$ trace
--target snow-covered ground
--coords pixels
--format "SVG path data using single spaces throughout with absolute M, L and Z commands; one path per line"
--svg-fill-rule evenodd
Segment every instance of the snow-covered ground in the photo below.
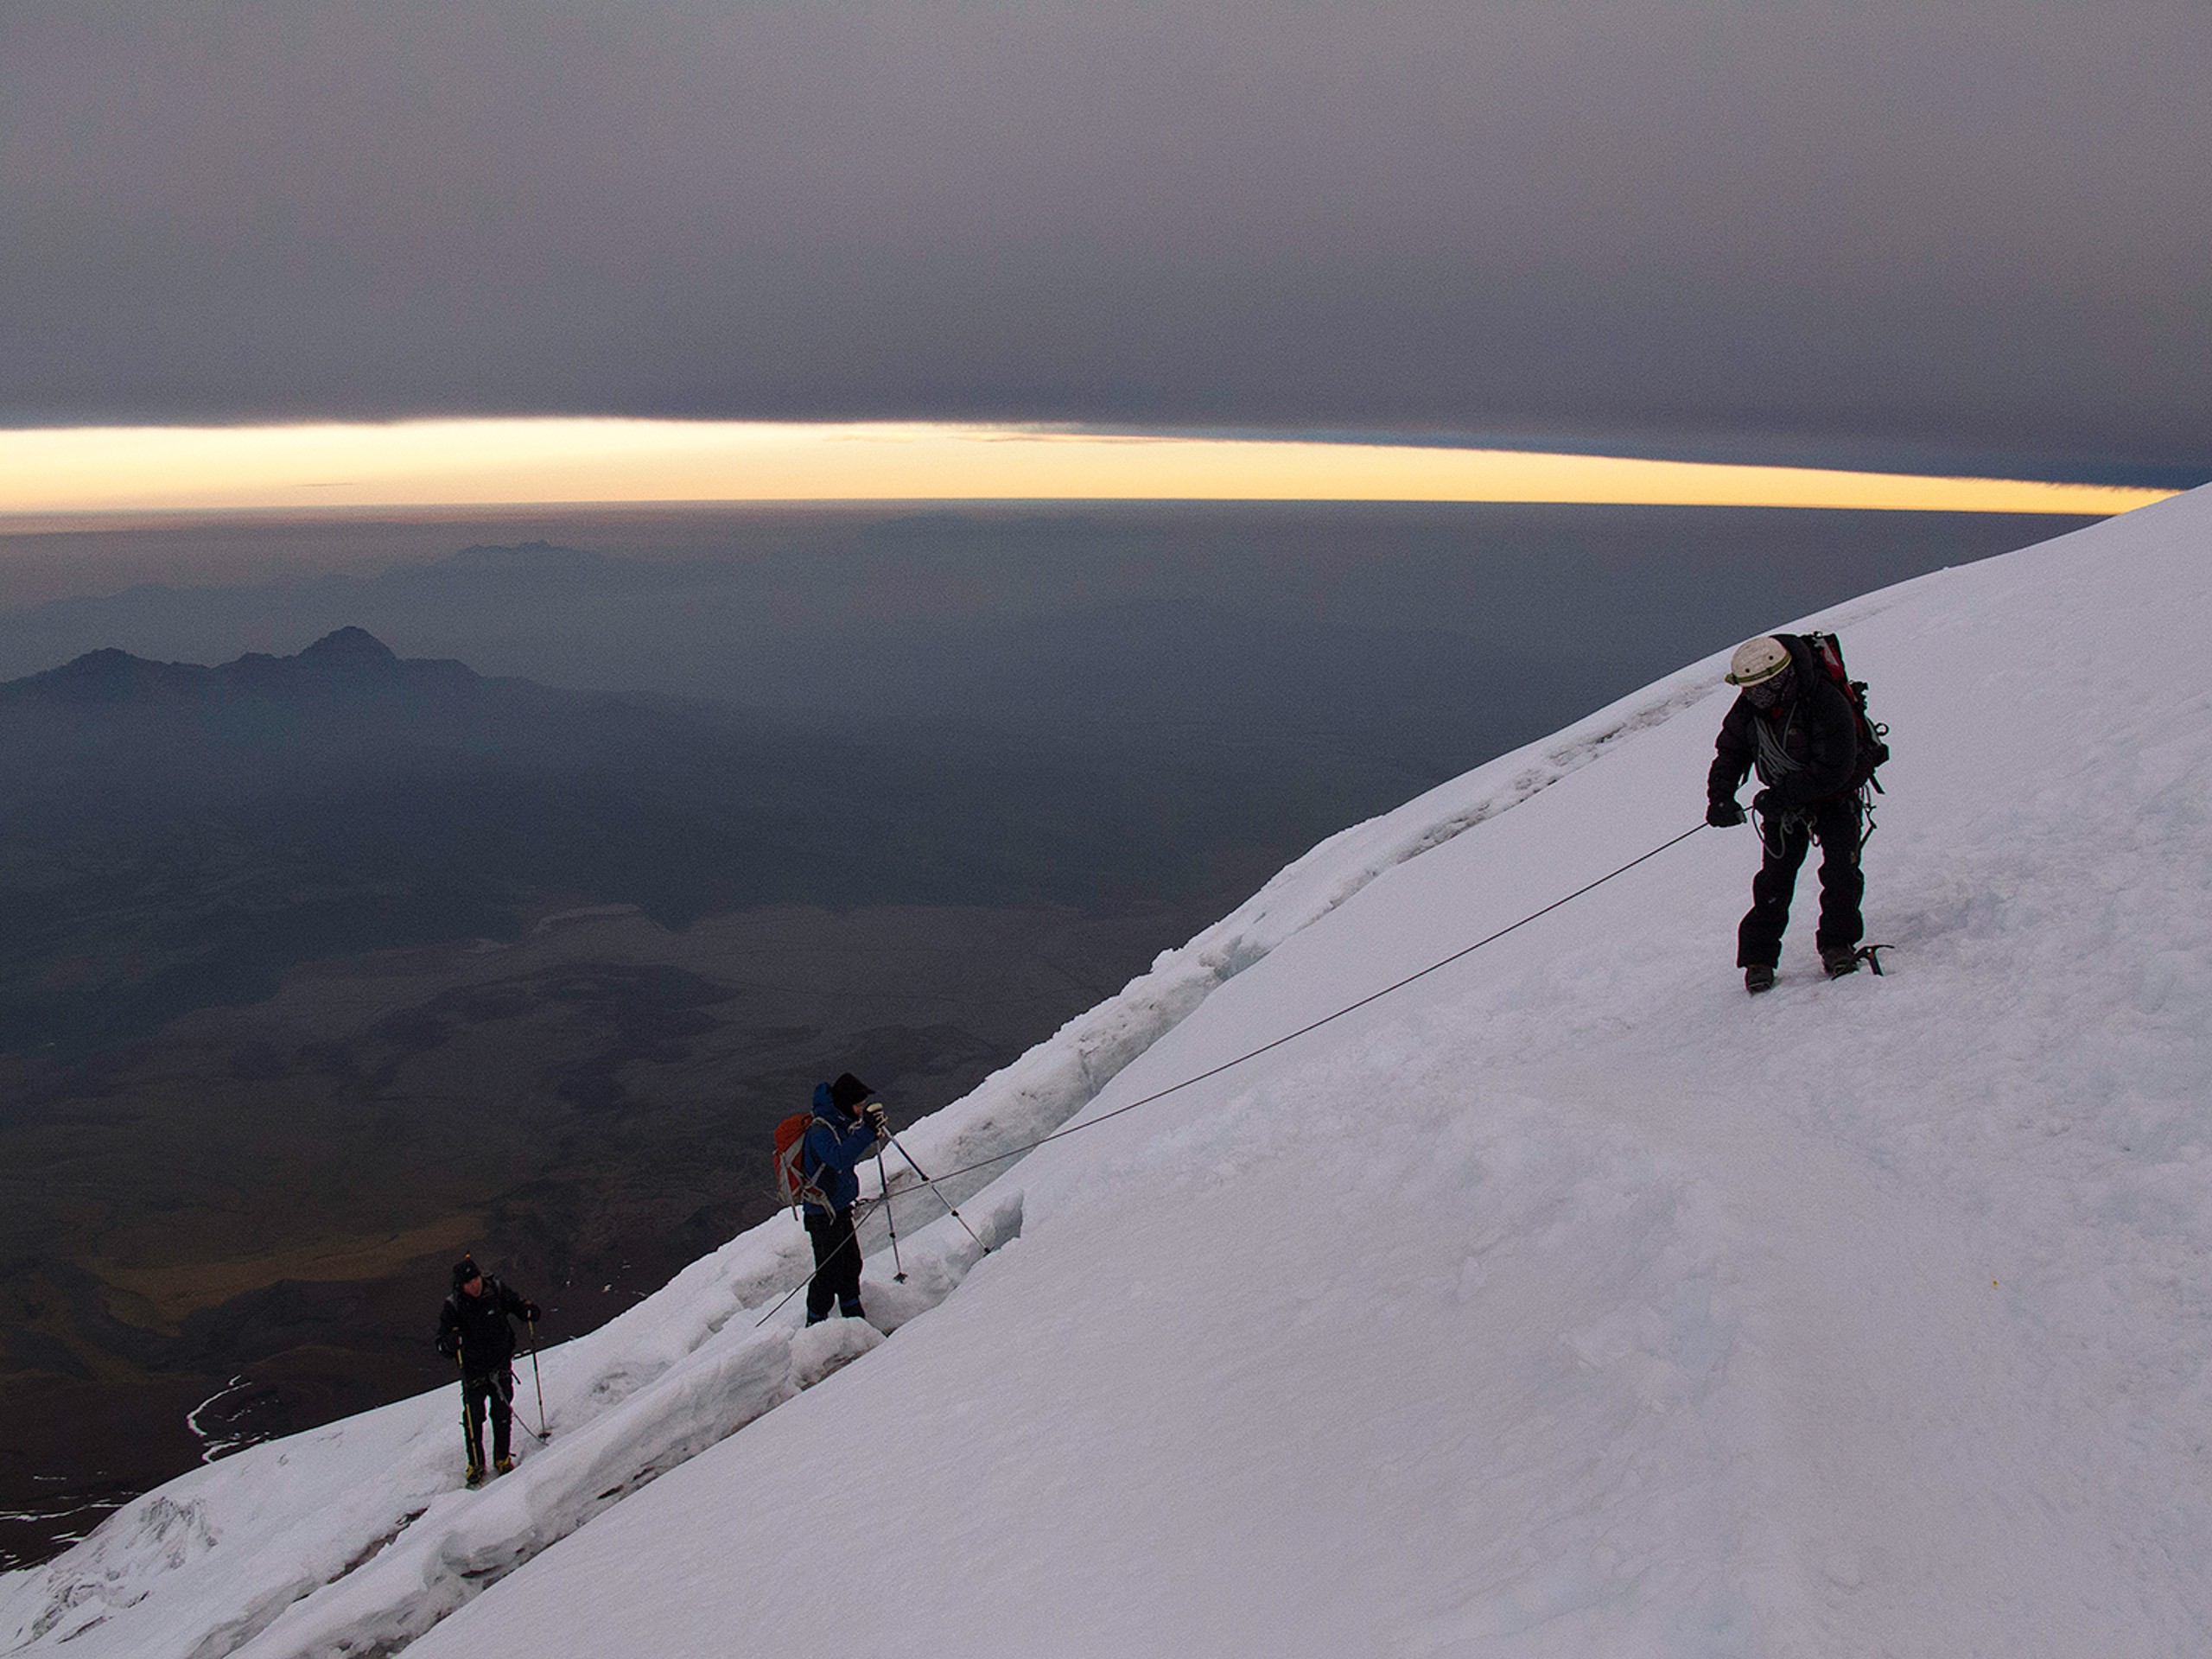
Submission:
M 460 1491 L 455 1389 L 248 1450 L 138 1499 L 59 1561 L 0 1580 L 0 1651 L 142 1659 L 385 1653 L 485 1659 L 842 1650 L 897 1655 L 2204 1655 L 2212 1644 L 2212 491 L 2201 491 L 2008 557 L 1922 579 L 1828 613 L 1894 734 L 1866 906 L 1890 973 L 1825 982 L 1812 957 L 1809 870 L 1777 993 L 1749 1000 L 1731 963 L 1757 849 L 1751 830 L 1707 831 L 1437 973 L 1265 1054 L 1105 1122 L 1104 1114 L 1258 1048 L 1525 916 L 1696 823 L 1722 696 L 1711 661 L 1322 845 L 1232 916 L 903 1141 L 927 1168 L 958 1169 L 1073 1121 L 1090 1128 L 951 1186 L 988 1257 L 922 1192 L 900 1200 L 906 1285 L 870 1257 L 868 1325 L 796 1329 L 804 1241 L 787 1217 L 744 1236 L 543 1367 L 553 1439 L 482 1493 Z

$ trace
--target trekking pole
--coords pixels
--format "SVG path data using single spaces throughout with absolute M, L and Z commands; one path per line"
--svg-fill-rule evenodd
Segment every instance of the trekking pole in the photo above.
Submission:
M 476 1438 L 469 1415 L 465 1352 L 457 1343 L 454 1357 L 461 1375 L 462 1386 L 461 1425 L 463 1429 L 465 1471 L 467 1477 L 477 1477 L 480 1471 Z
M 880 1146 L 876 1154 L 890 1243 L 894 1255 L 894 1282 L 903 1283 L 907 1280 L 900 1260 L 895 1225 L 895 1217 L 891 1202 L 882 1154 Z
M 533 1375 L 540 1417 L 540 1427 L 534 1432 L 541 1444 L 550 1440 L 550 1432 L 546 1427 L 546 1418 L 542 1384 L 542 1372 L 539 1366 L 537 1345 L 535 1333 L 534 1320 L 525 1320 L 531 1343 L 531 1356 L 533 1366 Z
M 932 1180 L 894 1136 L 886 1137 L 920 1180 L 945 1206 L 951 1216 L 988 1255 L 990 1249 L 960 1214 L 957 1209 L 939 1192 Z

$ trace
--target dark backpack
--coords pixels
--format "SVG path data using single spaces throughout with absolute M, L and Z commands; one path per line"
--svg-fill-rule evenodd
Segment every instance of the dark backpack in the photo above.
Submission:
M 1836 634 L 1815 632 L 1802 636 L 1815 664 L 1845 694 L 1853 710 L 1857 726 L 1857 758 L 1847 791 L 1860 791 L 1871 786 L 1875 792 L 1884 792 L 1874 773 L 1891 755 L 1885 741 L 1888 727 L 1871 720 L 1867 709 L 1866 683 L 1851 679 Z

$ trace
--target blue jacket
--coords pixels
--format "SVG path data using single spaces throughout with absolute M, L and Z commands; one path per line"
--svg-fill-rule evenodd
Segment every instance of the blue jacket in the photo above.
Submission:
M 814 1180 L 835 1211 L 849 1209 L 858 1198 L 860 1186 L 853 1170 L 875 1144 L 875 1130 L 863 1119 L 855 1120 L 833 1105 L 829 1084 L 817 1084 L 812 1103 L 813 1121 L 804 1136 L 801 1173 Z M 809 1201 L 803 1208 L 809 1215 L 823 1216 L 830 1212 Z

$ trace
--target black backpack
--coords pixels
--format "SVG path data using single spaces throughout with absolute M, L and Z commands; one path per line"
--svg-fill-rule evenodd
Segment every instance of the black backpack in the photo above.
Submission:
M 1857 758 L 1847 791 L 1861 791 L 1870 787 L 1877 793 L 1885 792 L 1874 773 L 1891 755 L 1885 741 L 1888 726 L 1873 721 L 1867 712 L 1866 683 L 1850 678 L 1836 634 L 1815 632 L 1802 637 L 1816 664 L 1845 693 L 1853 710 L 1857 725 Z

